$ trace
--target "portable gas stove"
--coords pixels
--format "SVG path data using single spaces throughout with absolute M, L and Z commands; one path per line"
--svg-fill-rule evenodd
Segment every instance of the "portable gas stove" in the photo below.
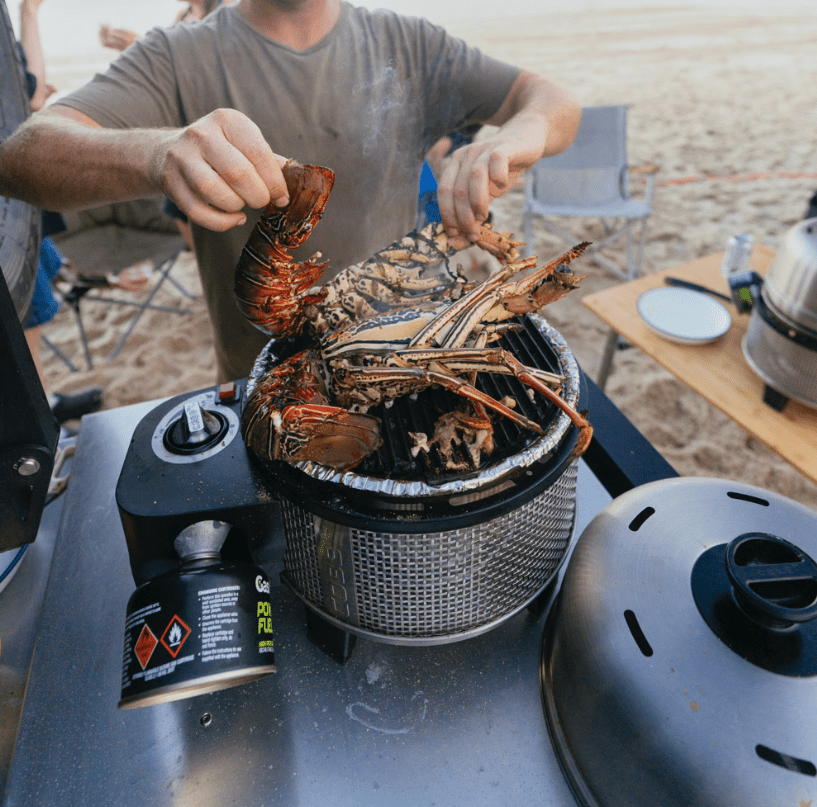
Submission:
M 733 302 L 740 313 L 752 312 L 746 333 L 742 341 L 743 354 L 749 366 L 764 383 L 764 403 L 781 412 L 791 399 L 817 409 L 817 218 L 808 218 L 788 230 L 777 253 L 764 278 L 752 271 L 741 272 L 728 276 Z
M 512 395 L 522 413 L 544 425 L 545 435 L 536 435 L 498 417 L 495 422 L 495 450 L 476 472 L 442 472 L 411 451 L 408 431 L 431 433 L 436 417 L 457 407 L 459 398 L 436 388 L 373 411 L 382 420 L 383 446 L 353 472 L 336 472 L 309 462 L 296 466 L 249 457 L 239 434 L 241 401 L 260 376 L 280 359 L 274 342 L 262 353 L 246 384 L 233 385 L 172 399 L 155 410 L 137 426 L 116 490 L 135 579 L 139 584 L 175 570 L 180 562 L 173 542 L 182 530 L 198 522 L 216 520 L 233 526 L 220 554 L 226 561 L 245 562 L 285 543 L 283 579 L 307 608 L 309 636 L 338 661 L 347 661 L 357 635 L 392 644 L 442 644 L 478 636 L 531 604 L 545 589 L 565 557 L 575 522 L 577 462 L 571 455 L 577 436 L 567 416 L 543 399 L 530 397 L 516 379 L 486 375 L 477 382 L 497 400 Z M 538 315 L 524 319 L 522 330 L 504 336 L 505 345 L 527 364 L 564 376 L 563 397 L 578 409 L 584 408 L 581 373 L 563 338 Z

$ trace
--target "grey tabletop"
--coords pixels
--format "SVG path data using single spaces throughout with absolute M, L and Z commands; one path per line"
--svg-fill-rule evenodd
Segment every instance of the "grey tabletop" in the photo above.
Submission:
M 141 404 L 85 417 L 58 528 L 50 515 L 44 521 L 45 536 L 25 575 L 22 569 L 0 596 L 0 620 L 4 654 L 0 662 L 0 689 L 7 719 L 0 741 L 0 784 L 4 806 L 213 805 L 379 805 L 491 805 L 512 803 L 567 806 L 575 804 L 552 751 L 541 707 L 538 668 L 543 621 L 523 611 L 484 635 L 458 643 L 429 647 L 401 647 L 360 639 L 346 666 L 331 660 L 307 640 L 303 607 L 286 587 L 275 585 L 272 596 L 278 674 L 244 686 L 142 709 L 118 710 L 125 608 L 134 586 L 113 492 L 133 429 L 154 404 Z M 577 534 L 611 498 L 582 461 L 579 472 Z M 20 613 L 19 631 L 31 633 L 9 660 L 4 652 Z M 40 586 L 42 601 L 31 602 L 30 592 Z M 278 569 L 266 568 L 276 582 Z M 54 548 L 49 576 L 50 540 Z

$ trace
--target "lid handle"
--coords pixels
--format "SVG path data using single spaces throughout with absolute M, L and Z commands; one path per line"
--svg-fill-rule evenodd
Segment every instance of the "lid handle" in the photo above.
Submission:
M 817 615 L 817 564 L 800 549 L 782 538 L 767 533 L 751 532 L 737 537 L 728 544 L 725 557 L 727 575 L 733 587 L 737 603 L 748 616 L 768 627 L 783 628 L 815 619 Z

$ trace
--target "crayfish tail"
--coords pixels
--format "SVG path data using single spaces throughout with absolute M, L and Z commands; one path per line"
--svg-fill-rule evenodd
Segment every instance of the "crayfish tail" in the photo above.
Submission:
M 301 246 L 308 238 L 324 212 L 334 184 L 335 174 L 331 169 L 313 165 L 304 165 L 294 160 L 289 160 L 282 170 L 287 185 L 290 201 L 286 207 L 278 208 L 271 202 L 263 212 L 259 224 L 273 236 L 277 242 L 287 249 L 294 250 Z
M 291 159 L 284 167 L 283 171 L 291 200 L 285 208 L 277 208 L 272 203 L 265 208 L 242 251 L 235 273 L 235 292 L 240 308 L 249 321 L 261 330 L 277 337 L 297 335 L 303 327 L 304 307 L 317 299 L 314 294 L 304 300 L 304 293 L 318 283 L 327 266 L 327 262 L 318 262 L 319 254 L 302 263 L 293 262 L 291 252 L 306 241 L 323 214 L 334 183 L 334 173 L 328 168 L 301 164 Z

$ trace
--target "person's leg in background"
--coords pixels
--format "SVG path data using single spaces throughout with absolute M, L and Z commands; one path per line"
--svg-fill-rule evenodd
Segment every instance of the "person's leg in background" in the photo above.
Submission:
M 49 393 L 43 371 L 41 355 L 41 341 L 42 325 L 52 319 L 59 309 L 59 304 L 52 294 L 51 282 L 63 263 L 64 259 L 48 237 L 42 239 L 37 275 L 29 319 L 24 329 L 25 336 L 42 385 L 53 412 L 59 423 L 77 419 L 102 407 L 102 390 L 95 387 L 72 394 Z
M 806 213 L 804 217 L 806 219 L 813 218 L 817 217 L 817 192 L 816 190 L 810 199 L 808 207 Z

